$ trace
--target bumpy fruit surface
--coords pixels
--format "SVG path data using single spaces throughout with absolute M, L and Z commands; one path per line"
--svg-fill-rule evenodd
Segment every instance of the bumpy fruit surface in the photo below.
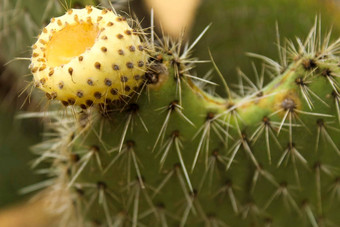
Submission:
M 112 11 L 105 9 L 101 10 L 90 6 L 83 9 L 71 9 L 63 16 L 51 19 L 50 23 L 44 28 L 37 41 L 33 46 L 33 51 L 30 68 L 34 76 L 35 85 L 45 92 L 48 98 L 61 100 L 65 106 L 74 104 L 82 107 L 83 109 L 94 104 L 107 103 L 129 96 L 141 85 L 143 75 L 146 69 L 145 64 L 147 57 L 137 31 L 131 28 L 124 17 L 118 16 Z

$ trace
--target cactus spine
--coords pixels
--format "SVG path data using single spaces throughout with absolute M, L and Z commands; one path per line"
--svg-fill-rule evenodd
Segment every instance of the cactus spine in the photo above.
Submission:
M 197 59 L 191 58 L 190 53 L 196 42 L 182 51 L 181 43 L 174 43 L 165 38 L 157 44 L 150 39 L 143 37 L 145 48 L 150 56 L 147 69 L 143 76 L 144 84 L 135 94 L 119 102 L 94 105 L 82 110 L 75 101 L 63 112 L 49 112 L 53 134 L 35 149 L 41 155 L 36 164 L 43 161 L 51 163 L 49 174 L 52 178 L 48 192 L 54 209 L 64 214 L 61 225 L 138 226 L 287 226 L 291 224 L 298 226 L 332 226 L 340 223 L 337 213 L 340 209 L 339 176 L 340 146 L 339 142 L 340 60 L 339 56 L 340 39 L 331 43 L 328 36 L 322 41 L 316 24 L 304 42 L 298 39 L 298 45 L 288 42 L 288 49 L 281 48 L 281 65 L 267 58 L 260 57 L 269 65 L 268 69 L 275 77 L 268 85 L 262 86 L 263 74 L 255 72 L 258 80 L 253 83 L 241 74 L 248 85 L 242 85 L 241 94 L 233 93 L 225 82 L 227 99 L 216 97 L 204 91 L 202 83 L 210 82 L 195 75 L 192 70 Z

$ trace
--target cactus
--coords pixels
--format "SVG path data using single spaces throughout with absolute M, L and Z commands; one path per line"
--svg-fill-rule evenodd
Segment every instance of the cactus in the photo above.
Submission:
M 233 75 L 237 74 L 236 68 L 238 67 L 253 80 L 255 80 L 252 71 L 252 67 L 245 53 L 250 52 L 260 53 L 273 59 L 277 59 L 277 48 L 273 45 L 276 41 L 275 26 L 277 22 L 282 38 L 295 39 L 295 37 L 303 37 L 313 25 L 315 15 L 321 15 L 323 28 L 329 28 L 332 24 L 333 36 L 336 37 L 340 34 L 339 17 L 339 5 L 336 1 L 302 0 L 297 1 L 285 0 L 269 0 L 263 1 L 247 0 L 245 1 L 220 1 L 216 2 L 208 1 L 202 1 L 202 4 L 198 11 L 193 34 L 198 35 L 208 23 L 214 24 L 209 31 L 209 35 L 197 44 L 195 55 L 202 59 L 206 59 L 208 46 L 213 53 L 217 64 L 230 83 L 238 83 L 238 77 Z M 210 70 L 209 64 L 203 64 L 198 67 L 198 70 L 206 71 Z M 223 92 L 223 90 L 217 87 L 216 92 Z M 289 12 L 287 15 L 281 12 Z M 264 82 L 269 82 L 269 79 Z
M 200 36 L 190 45 L 182 47 L 182 42 L 173 42 L 165 37 L 157 43 L 139 28 L 135 28 L 144 46 L 142 52 L 149 57 L 143 77 L 143 84 L 128 94 L 119 89 L 117 102 L 99 100 L 84 107 L 76 92 L 79 87 L 86 93 L 93 93 L 95 89 L 89 84 L 79 85 L 77 80 L 67 83 L 75 101 L 68 102 L 63 111 L 51 111 L 43 114 L 52 120 L 45 141 L 35 147 L 35 152 L 40 155 L 34 165 L 46 162 L 51 164 L 48 173 L 51 178 L 41 185 L 48 185 L 49 206 L 62 214 L 59 226 L 78 226 L 90 224 L 102 226 L 250 226 L 336 226 L 340 224 L 338 214 L 340 207 L 339 157 L 340 89 L 339 81 L 340 69 L 340 39 L 330 42 L 330 32 L 322 40 L 317 21 L 304 42 L 298 38 L 296 45 L 289 41 L 279 46 L 280 63 L 259 55 L 251 54 L 260 58 L 268 65 L 265 71 L 254 70 L 256 81 L 252 82 L 244 74 L 239 73 L 245 84 L 241 84 L 238 93 L 231 90 L 226 82 L 222 80 L 228 98 L 221 98 L 209 93 L 205 86 L 212 83 L 206 79 L 195 75 L 193 69 L 198 60 L 192 57 L 191 53 Z M 112 80 L 119 80 L 119 75 L 112 69 L 107 73 L 104 65 L 92 74 L 93 79 L 103 83 L 107 75 L 112 76 Z M 39 78 L 39 87 L 48 92 L 56 90 L 53 80 L 47 89 L 41 81 L 41 76 L 34 71 L 35 58 L 33 50 L 32 69 L 35 78 Z M 74 76 L 66 66 L 56 65 L 57 69 L 64 67 L 64 73 L 56 75 L 63 78 Z M 118 56 L 104 60 L 109 63 L 119 61 L 126 65 L 126 57 Z M 103 59 L 103 53 L 98 48 L 90 59 Z M 264 87 L 263 77 L 268 74 L 274 79 Z M 135 74 L 133 70 L 127 70 L 125 76 L 132 79 Z M 93 64 L 85 65 L 84 72 L 93 70 Z M 223 78 L 219 70 L 211 56 L 216 73 Z M 127 40 L 124 46 L 135 45 L 135 41 Z M 66 102 L 63 95 L 59 100 Z M 123 88 L 125 81 L 120 81 Z M 116 84 L 111 82 L 110 88 Z

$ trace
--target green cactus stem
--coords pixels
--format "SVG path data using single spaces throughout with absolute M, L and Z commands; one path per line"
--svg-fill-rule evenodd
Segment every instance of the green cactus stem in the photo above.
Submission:
M 53 211 L 65 214 L 58 225 L 65 226 L 178 226 L 333 226 L 339 225 L 340 195 L 339 167 L 340 155 L 339 133 L 340 113 L 339 57 L 340 39 L 331 42 L 328 35 L 322 40 L 319 28 L 315 25 L 303 43 L 299 38 L 296 45 L 288 41 L 285 48 L 280 47 L 280 63 L 255 54 L 250 55 L 262 58 L 268 66 L 262 73 L 255 70 L 257 80 L 253 82 L 240 72 L 241 82 L 239 92 L 232 91 L 224 80 L 227 98 L 221 98 L 209 93 L 204 87 L 211 82 L 195 74 L 193 69 L 198 60 L 191 57 L 191 52 L 199 38 L 182 50 L 181 42 L 173 42 L 164 37 L 158 44 L 141 32 L 146 52 L 150 56 L 147 71 L 141 76 L 145 83 L 129 97 L 122 95 L 119 100 L 112 103 L 98 104 L 82 109 L 76 105 L 65 107 L 63 112 L 53 110 L 43 114 L 52 120 L 45 141 L 35 147 L 35 152 L 40 156 L 34 165 L 45 162 L 52 164 L 47 173 L 52 178 L 45 182 Z M 273 75 L 272 81 L 264 87 L 262 78 L 266 75 Z M 212 59 L 213 64 L 219 76 L 220 72 Z

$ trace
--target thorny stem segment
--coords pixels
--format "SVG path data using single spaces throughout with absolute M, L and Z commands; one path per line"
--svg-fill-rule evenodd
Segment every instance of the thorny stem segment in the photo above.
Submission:
M 202 223 L 219 223 L 223 226 L 236 223 L 246 226 L 255 222 L 268 225 L 277 218 L 276 211 L 299 218 L 305 216 L 312 226 L 317 226 L 319 218 L 323 216 L 329 202 L 322 199 L 328 193 L 336 200 L 339 196 L 338 170 L 334 170 L 339 160 L 338 127 L 333 125 L 337 120 L 332 116 L 339 111 L 339 59 L 330 54 L 326 56 L 316 54 L 314 49 L 309 50 L 311 44 L 299 42 L 300 51 L 292 50 L 291 63 L 283 66 L 267 58 L 261 58 L 272 66 L 277 75 L 272 82 L 263 88 L 263 78 L 258 78 L 258 83 L 253 83 L 239 70 L 240 77 L 245 81 L 239 84 L 240 93 L 232 92 L 226 83 L 227 99 L 217 97 L 203 90 L 208 80 L 193 75 L 192 70 L 197 60 L 189 58 L 192 45 L 184 48 L 185 55 L 180 53 L 182 43 L 171 46 L 167 41 L 161 40 L 162 46 L 153 45 L 145 78 L 146 82 L 144 90 L 121 108 L 110 104 L 98 110 L 95 105 L 83 111 L 91 120 L 78 122 L 72 118 L 56 117 L 52 139 L 40 146 L 49 150 L 42 155 L 44 160 L 53 163 L 51 170 L 57 177 L 57 187 L 82 191 L 82 196 L 74 196 L 78 216 L 85 216 L 93 222 L 113 226 L 121 223 L 133 226 L 156 225 L 171 226 L 196 226 Z M 328 177 L 337 178 L 330 186 L 324 183 Z M 86 204 L 86 213 L 82 213 L 82 204 Z M 339 45 L 332 49 L 340 50 Z

